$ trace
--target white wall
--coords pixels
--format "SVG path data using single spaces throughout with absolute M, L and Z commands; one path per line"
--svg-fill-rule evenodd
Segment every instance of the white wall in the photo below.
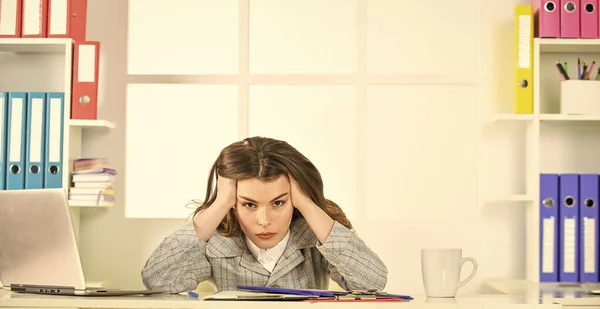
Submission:
M 462 247 L 465 255 L 475 257 L 479 262 L 479 271 L 471 283 L 462 290 L 464 294 L 476 292 L 484 280 L 491 278 L 522 278 L 524 274 L 524 204 L 483 204 L 482 192 L 493 194 L 516 193 L 521 190 L 518 168 L 523 160 L 523 139 L 505 138 L 512 128 L 484 128 L 482 121 L 490 110 L 508 111 L 512 105 L 513 3 L 498 3 L 481 0 L 464 0 L 454 5 L 438 0 L 443 10 L 434 10 L 435 16 L 428 16 L 427 10 L 415 10 L 414 16 L 405 13 L 395 21 L 397 28 L 406 29 L 406 39 L 392 44 L 418 44 L 436 47 L 426 53 L 445 59 L 459 59 L 460 63 L 430 61 L 425 67 L 449 72 L 453 69 L 465 69 L 441 84 L 388 86 L 369 91 L 367 95 L 388 103 L 401 98 L 416 102 L 410 110 L 404 110 L 396 126 L 411 119 L 420 130 L 407 130 L 402 142 L 389 141 L 389 162 L 389 183 L 401 183 L 402 187 L 367 188 L 366 196 L 375 191 L 388 193 L 369 198 L 378 201 L 377 209 L 390 214 L 387 219 L 360 217 L 353 221 L 360 235 L 385 261 L 389 268 L 388 291 L 416 294 L 422 293 L 420 266 L 420 249 L 426 247 Z M 161 239 L 182 224 L 184 220 L 125 219 L 122 195 L 125 191 L 124 181 L 118 181 L 115 190 L 118 201 L 113 209 L 85 210 L 81 221 L 81 247 L 86 276 L 89 281 L 107 281 L 110 287 L 141 288 L 140 271 L 146 259 Z M 115 122 L 117 129 L 104 133 L 84 136 L 84 156 L 107 156 L 124 178 L 125 88 L 126 84 L 127 0 L 88 0 L 88 40 L 101 40 L 100 103 L 99 117 Z M 471 4 L 481 6 L 480 24 L 472 25 L 452 17 Z M 417 71 L 408 54 L 400 62 Z M 482 169 L 479 161 L 493 163 L 496 169 Z M 410 162 L 403 147 L 412 146 Z M 472 46 L 459 47 L 461 43 L 477 45 L 473 54 Z M 374 205 L 365 205 L 367 214 Z M 506 161 L 506 153 L 511 155 L 512 161 Z M 441 95 L 432 94 L 433 90 L 442 91 Z M 375 29 L 372 35 L 384 35 Z M 463 30 L 468 36 L 455 34 Z M 461 52 L 474 55 L 467 58 Z M 107 22 L 116 16 L 116 22 Z

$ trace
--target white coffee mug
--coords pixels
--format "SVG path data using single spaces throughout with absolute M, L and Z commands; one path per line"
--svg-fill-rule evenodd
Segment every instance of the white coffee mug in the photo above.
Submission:
M 427 297 L 455 297 L 458 289 L 462 287 L 472 279 L 476 273 L 478 265 L 475 259 L 470 257 L 462 257 L 462 249 L 455 249 L 433 248 L 431 249 L 422 249 L 421 254 L 421 263 L 423 282 Z M 473 269 L 470 275 L 465 280 L 460 281 L 462 267 L 467 260 L 473 264 Z

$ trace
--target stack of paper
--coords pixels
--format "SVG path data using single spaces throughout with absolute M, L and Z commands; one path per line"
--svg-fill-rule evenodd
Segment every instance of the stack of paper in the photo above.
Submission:
M 83 158 L 74 161 L 73 165 L 72 180 L 73 185 L 69 191 L 69 201 L 92 202 L 114 202 L 114 195 L 113 186 L 116 179 L 116 170 L 110 167 L 107 158 Z

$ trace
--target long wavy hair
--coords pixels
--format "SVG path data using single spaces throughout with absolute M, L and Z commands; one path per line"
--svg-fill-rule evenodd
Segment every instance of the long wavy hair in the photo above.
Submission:
M 352 225 L 340 207 L 332 201 L 325 198 L 323 188 L 323 183 L 320 173 L 312 162 L 287 142 L 265 137 L 250 137 L 240 141 L 236 142 L 224 148 L 221 152 L 211 168 L 208 178 L 205 200 L 194 210 L 193 217 L 199 212 L 210 207 L 217 197 L 217 176 L 238 180 L 254 178 L 267 181 L 289 174 L 296 179 L 302 191 L 306 193 L 318 207 L 322 208 L 331 218 L 346 227 L 352 230 Z M 224 236 L 236 236 L 241 234 L 241 228 L 235 214 L 234 209 L 230 209 L 218 226 L 217 231 Z M 298 210 L 294 209 L 292 222 L 302 216 Z

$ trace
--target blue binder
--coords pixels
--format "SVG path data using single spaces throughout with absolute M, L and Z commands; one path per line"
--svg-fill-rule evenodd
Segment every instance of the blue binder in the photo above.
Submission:
M 63 141 L 64 119 L 64 92 L 48 92 L 47 97 L 46 122 L 46 138 L 45 143 L 46 147 L 45 156 L 44 184 L 45 188 L 62 188 L 63 166 Z
M 27 103 L 26 98 L 26 93 L 22 92 L 8 92 L 8 112 L 7 135 L 7 166 L 6 190 L 24 189 L 25 177 L 24 169 L 25 159 L 25 142 L 26 138 L 25 134 L 26 124 L 26 107 Z
M 600 211 L 598 207 L 600 183 L 599 182 L 600 179 L 598 174 L 582 174 L 580 177 L 580 200 L 579 207 L 580 211 L 579 230 L 579 268 L 580 282 L 597 282 L 600 280 L 598 267 L 599 259 L 598 251 L 600 247 L 598 242 L 599 238 L 599 228 L 598 223 Z
M 0 92 L 0 190 L 6 189 L 6 163 L 7 157 L 6 152 L 7 130 L 8 96 L 8 92 Z
M 42 92 L 31 92 L 27 94 L 27 123 L 26 128 L 27 138 L 26 142 L 25 177 L 25 189 L 39 189 L 44 188 L 44 158 L 45 150 L 44 146 L 45 142 L 45 121 L 46 93 Z
M 560 212 L 560 221 L 559 226 L 560 234 L 559 251 L 560 253 L 559 262 L 560 267 L 559 276 L 559 282 L 578 282 L 579 280 L 579 222 L 579 184 L 580 178 L 578 174 L 561 174 L 559 183 L 560 191 L 559 195 L 561 203 Z
M 560 206 L 559 197 L 559 178 L 558 174 L 540 174 L 540 203 L 539 207 L 540 211 L 540 241 L 539 245 L 540 259 L 540 282 L 558 282 L 559 252 L 559 210 Z

